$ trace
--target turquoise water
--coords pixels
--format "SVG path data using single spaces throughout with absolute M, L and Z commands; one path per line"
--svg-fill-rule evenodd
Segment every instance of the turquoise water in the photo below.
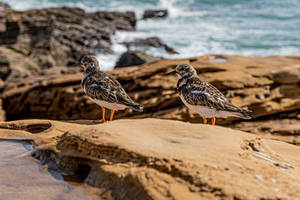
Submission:
M 153 20 L 139 21 L 137 25 L 137 32 L 132 33 L 120 32 L 113 38 L 115 44 L 113 47 L 117 56 L 127 49 L 117 43 L 125 41 L 152 36 L 159 36 L 164 42 L 173 47 L 181 54 L 177 55 L 168 55 L 163 50 L 149 49 L 148 52 L 155 55 L 174 58 L 179 58 L 195 56 L 206 54 L 234 54 L 252 56 L 287 55 L 300 55 L 300 0 L 205 0 L 101 0 L 88 0 L 84 1 L 72 0 L 65 1 L 59 0 L 1 0 L 10 4 L 14 9 L 21 10 L 36 8 L 66 6 L 79 7 L 89 11 L 106 10 L 131 11 L 135 11 L 139 18 L 145 9 L 150 9 L 167 8 L 170 14 L 168 18 L 159 20 Z M 100 59 L 114 60 L 114 58 L 108 56 L 99 55 Z

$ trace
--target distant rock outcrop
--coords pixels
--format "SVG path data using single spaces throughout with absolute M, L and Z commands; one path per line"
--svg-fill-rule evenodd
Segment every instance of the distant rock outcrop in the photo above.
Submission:
M 142 19 L 157 18 L 164 18 L 168 16 L 168 10 L 166 9 L 163 9 L 159 10 L 146 10 L 143 14 L 143 15 Z

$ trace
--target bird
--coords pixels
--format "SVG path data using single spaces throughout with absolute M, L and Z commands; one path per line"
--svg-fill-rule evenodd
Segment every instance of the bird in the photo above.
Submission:
M 200 114 L 203 119 L 203 123 L 207 125 L 207 118 L 212 118 L 212 125 L 215 125 L 216 118 L 226 118 L 232 116 L 247 119 L 251 118 L 250 114 L 252 111 L 240 108 L 230 103 L 228 99 L 215 87 L 211 84 L 203 80 L 198 76 L 196 71 L 191 65 L 187 64 L 180 64 L 176 66 L 175 70 L 171 71 L 166 75 L 177 74 L 179 78 L 177 84 L 177 91 L 183 103 L 190 109 L 195 112 Z
M 102 120 L 100 120 L 100 124 L 106 122 L 105 115 L 105 109 L 111 110 L 110 118 L 109 122 L 113 120 L 114 112 L 120 110 L 122 110 L 126 108 L 130 108 L 136 111 L 142 111 L 143 107 L 140 105 L 135 103 L 125 91 L 121 85 L 117 80 L 105 73 L 100 70 L 100 66 L 98 61 L 95 57 L 90 55 L 86 55 L 81 58 L 80 64 L 83 69 L 83 76 L 81 81 L 81 85 L 85 93 L 91 100 L 102 108 Z

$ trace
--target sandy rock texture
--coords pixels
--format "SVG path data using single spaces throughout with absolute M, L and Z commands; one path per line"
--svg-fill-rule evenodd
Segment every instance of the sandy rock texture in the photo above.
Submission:
M 253 110 L 253 120 L 247 121 L 240 121 L 233 118 L 226 120 L 218 119 L 216 124 L 225 124 L 246 131 L 258 134 L 265 134 L 269 136 L 274 136 L 278 139 L 299 145 L 300 115 L 300 80 L 298 75 L 300 63 L 299 57 L 249 57 L 222 55 L 209 55 L 181 60 L 165 60 L 153 62 L 142 66 L 136 66 L 118 69 L 107 72 L 119 80 L 135 101 L 144 105 L 144 112 L 140 113 L 129 110 L 121 111 L 116 114 L 116 118 L 139 118 L 152 117 L 166 119 L 173 119 L 197 123 L 201 123 L 201 118 L 187 109 L 181 102 L 176 92 L 177 76 L 166 76 L 165 73 L 171 71 L 178 63 L 189 63 L 197 69 L 200 77 L 214 85 L 224 93 L 235 105 Z M 8 120 L 13 120 L 27 118 L 70 119 L 95 119 L 100 118 L 100 109 L 85 96 L 80 84 L 82 73 L 54 77 L 40 77 L 21 80 L 16 83 L 6 84 L 2 92 L 3 106 Z M 273 127 L 272 123 L 279 124 Z M 289 78 L 285 78 L 287 73 Z
M 192 124 L 173 120 L 149 119 L 119 120 L 104 124 L 94 124 L 90 121 L 67 121 L 63 122 L 46 120 L 25 120 L 0 123 L 0 138 L 33 141 L 36 146 L 36 151 L 32 154 L 50 168 L 63 170 L 67 174 L 75 174 L 85 168 L 83 182 L 103 189 L 102 196 L 109 195 L 115 199 L 250 199 L 298 199 L 300 192 L 299 180 L 300 176 L 300 147 L 275 140 L 263 139 L 252 134 L 216 126 L 197 124 Z
M 0 122 L 7 120 L 6 119 L 5 113 L 6 114 L 4 110 L 3 111 L 2 102 L 3 104 L 2 99 L 0 99 Z
M 80 68 L 72 66 L 84 55 L 89 54 L 105 53 L 109 54 L 113 53 L 111 47 L 111 36 L 118 30 L 122 30 L 131 31 L 135 30 L 136 19 L 134 12 L 128 12 L 124 13 L 118 12 L 104 12 L 86 13 L 83 9 L 65 7 L 61 8 L 51 8 L 19 12 L 11 10 L 0 10 L 0 80 L 9 81 L 34 75 L 41 75 L 75 73 L 80 71 Z

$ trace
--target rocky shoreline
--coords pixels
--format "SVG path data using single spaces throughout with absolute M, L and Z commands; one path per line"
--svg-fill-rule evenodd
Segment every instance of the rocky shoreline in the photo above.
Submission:
M 23 78 L 34 76 L 42 76 L 68 74 L 72 74 L 80 71 L 79 67 L 75 65 L 78 61 L 84 55 L 90 54 L 94 55 L 99 54 L 113 54 L 111 37 L 118 31 L 135 31 L 137 19 L 134 12 L 111 12 L 101 11 L 92 13 L 88 13 L 81 9 L 77 8 L 64 7 L 60 8 L 48 8 L 37 10 L 30 10 L 19 12 L 10 9 L 8 5 L 2 4 L 0 12 L 0 89 L 3 81 L 9 82 Z M 144 51 L 150 48 L 161 48 L 172 55 L 177 53 L 173 48 L 164 43 L 157 37 L 152 37 L 148 38 L 142 38 L 132 41 L 121 44 L 126 46 L 129 51 L 134 51 L 135 58 L 125 53 L 118 62 L 118 66 L 128 66 L 136 64 L 143 64 L 154 59 L 149 59 L 150 55 L 145 55 Z M 162 59 L 156 57 L 155 60 Z
M 150 47 L 161 48 L 172 54 L 177 52 L 156 37 L 142 39 L 124 44 L 128 51 L 120 59 L 119 68 L 107 72 L 118 80 L 133 99 L 144 106 L 144 112 L 140 113 L 127 110 L 116 113 L 114 122 L 105 124 L 93 124 L 92 120 L 100 119 L 100 108 L 87 98 L 80 85 L 82 74 L 79 67 L 73 66 L 84 54 L 113 53 L 111 37 L 119 30 L 134 31 L 137 20 L 133 12 L 101 12 L 89 13 L 77 8 L 52 8 L 19 12 L 11 10 L 8 5 L 0 4 L 0 122 L 0 139 L 32 141 L 37 148 L 33 155 L 45 164 L 69 174 L 81 172 L 82 165 L 86 169 L 82 181 L 90 185 L 103 189 L 103 194 L 109 193 L 114 199 L 184 199 L 188 196 L 192 199 L 296 199 L 299 194 L 298 180 L 300 163 L 298 159 L 300 140 L 300 57 L 293 56 L 253 57 L 230 55 L 208 55 L 184 59 L 163 59 L 144 54 L 143 50 Z M 218 119 L 217 124 L 228 128 L 218 126 L 202 125 L 200 117 L 183 106 L 176 92 L 177 77 L 164 75 L 182 63 L 192 64 L 197 71 L 200 77 L 216 86 L 235 105 L 252 110 L 253 119 L 247 121 L 234 118 L 230 118 L 226 120 Z M 168 14 L 159 12 L 148 13 L 148 17 L 164 17 Z M 25 119 L 45 119 L 43 120 L 23 120 Z
M 0 22 L 0 43 L 1 71 L 0 78 L 5 81 L 9 81 L 34 75 L 46 75 L 53 74 L 57 75 L 62 74 L 79 72 L 81 68 L 72 66 L 84 55 L 89 54 L 105 53 L 109 54 L 113 53 L 111 47 L 111 36 L 118 30 L 135 31 L 136 18 L 134 12 L 119 13 L 121 12 L 104 12 L 86 13 L 83 9 L 63 7 L 65 8 L 53 8 L 38 10 L 30 10 L 22 12 L 18 12 L 11 10 L 7 10 L 1 11 Z

